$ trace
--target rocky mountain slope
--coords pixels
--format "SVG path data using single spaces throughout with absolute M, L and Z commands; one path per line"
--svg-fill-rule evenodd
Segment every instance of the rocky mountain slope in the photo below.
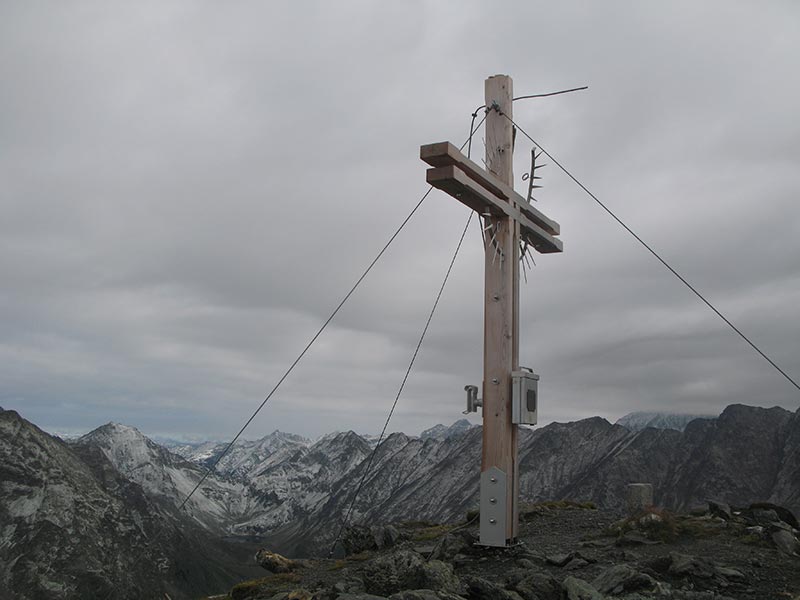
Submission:
M 629 482 L 650 482 L 654 487 L 656 504 L 681 511 L 712 498 L 736 505 L 769 500 L 800 512 L 800 480 L 797 476 L 799 467 L 800 412 L 731 405 L 715 420 L 695 420 L 683 431 L 650 428 L 633 432 L 598 417 L 520 432 L 520 488 L 523 499 L 533 502 L 563 498 L 591 501 L 610 510 L 623 507 L 625 487 Z M 466 510 L 477 505 L 481 431 L 477 428 L 444 440 L 412 438 L 394 433 L 377 448 L 373 464 L 354 505 L 350 523 L 390 522 L 417 519 L 446 522 L 460 519 Z M 292 521 L 273 531 L 250 529 L 251 533 L 269 533 L 272 544 L 284 552 L 300 555 L 327 550 L 338 523 L 347 512 L 367 466 L 362 463 L 331 487 L 328 499 L 301 521 Z
M 150 496 L 141 486 L 123 475 L 98 447 L 86 444 L 73 447 L 43 432 L 13 411 L 0 411 L 0 597 L 9 599 L 114 598 L 162 597 L 167 592 L 173 598 L 187 598 L 225 587 L 250 572 L 240 549 L 219 543 L 171 504 Z
M 298 522 L 318 512 L 323 504 L 329 500 L 340 481 L 346 480 L 364 462 L 371 450 L 369 443 L 352 431 L 325 436 L 310 446 L 299 448 L 285 448 L 270 457 L 270 459 L 247 475 L 250 484 L 258 493 L 268 508 L 253 518 L 236 526 L 235 532 L 239 534 L 259 535 L 284 525 Z
M 20 586 L 68 597 L 85 585 L 106 590 L 112 581 L 140 592 L 153 582 L 144 573 L 157 573 L 178 596 L 194 584 L 206 591 L 242 566 L 219 540 L 222 533 L 245 542 L 236 547 L 244 551 L 249 541 L 259 540 L 289 555 L 326 555 L 363 479 L 364 484 L 353 506 L 350 524 L 421 520 L 456 522 L 477 505 L 481 439 L 480 427 L 437 427 L 425 438 L 393 433 L 377 447 L 353 432 L 331 434 L 313 442 L 277 431 L 258 441 L 237 444 L 220 463 L 221 470 L 210 475 L 182 513 L 177 508 L 221 450 L 219 444 L 184 449 L 190 461 L 159 446 L 132 428 L 110 423 L 69 444 L 48 436 L 10 411 L 4 411 L 0 433 L 0 559 L 2 563 L 0 594 Z M 711 498 L 737 506 L 768 500 L 800 512 L 800 412 L 731 405 L 716 419 L 694 419 L 684 430 L 647 428 L 635 432 L 597 417 L 520 431 L 520 489 L 525 502 L 568 499 L 591 501 L 608 510 L 620 509 L 626 484 L 636 481 L 653 483 L 657 505 L 682 511 Z M 204 576 L 187 582 L 186 573 L 202 567 Z M 150 549 L 145 542 L 157 534 L 159 542 Z M 206 569 L 214 553 L 226 555 Z
M 520 544 L 509 548 L 490 548 L 477 545 L 477 524 L 437 525 L 416 522 L 347 531 L 350 553 L 345 559 L 293 561 L 264 549 L 255 556 L 265 570 L 264 577 L 235 585 L 227 597 L 233 600 L 285 599 L 312 600 L 639 600 L 650 598 L 685 600 L 800 600 L 800 545 L 796 518 L 779 507 L 764 505 L 747 507 L 735 513 L 717 504 L 689 514 L 672 514 L 661 511 L 649 511 L 623 519 L 614 512 L 566 502 L 550 502 L 526 507 L 521 511 Z
M 462 436 L 467 431 L 475 426 L 466 419 L 460 419 L 451 425 L 447 426 L 440 424 L 428 429 L 422 431 L 419 437 L 422 439 L 434 438 L 432 439 L 443 440 L 452 437 Z
M 278 452 L 288 450 L 289 452 L 309 446 L 311 441 L 301 436 L 276 430 L 272 433 L 258 440 L 239 440 L 219 461 L 216 465 L 216 472 L 224 475 L 247 476 L 251 474 L 254 468 L 262 468 L 271 457 Z M 227 447 L 228 443 L 212 442 L 207 442 L 199 444 L 178 444 L 171 446 L 167 446 L 170 451 L 190 461 L 204 466 L 208 466 L 214 463 Z
M 135 428 L 110 422 L 83 436 L 73 443 L 73 448 L 98 449 L 122 475 L 141 486 L 150 497 L 161 499 L 179 507 L 208 470 L 185 460 L 152 441 Z M 219 534 L 224 534 L 234 525 L 264 511 L 267 507 L 247 483 L 212 473 L 204 481 L 202 485 L 191 497 L 186 505 L 186 512 L 205 528 Z

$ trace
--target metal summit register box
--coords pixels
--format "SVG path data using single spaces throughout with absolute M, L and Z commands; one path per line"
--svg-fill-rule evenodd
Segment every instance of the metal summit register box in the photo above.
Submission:
M 539 375 L 536 374 L 529 370 L 512 371 L 512 423 L 519 424 L 536 425 L 538 418 L 538 387 Z

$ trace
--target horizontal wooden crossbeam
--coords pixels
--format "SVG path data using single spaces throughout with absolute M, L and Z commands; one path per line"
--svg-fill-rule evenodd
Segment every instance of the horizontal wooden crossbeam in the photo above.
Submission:
M 551 235 L 517 208 L 515 204 L 499 197 L 485 187 L 474 178 L 469 177 L 459 166 L 452 164 L 428 169 L 426 173 L 426 179 L 429 184 L 449 194 L 467 206 L 481 214 L 488 210 L 495 217 L 508 217 L 520 223 L 520 238 L 541 253 L 554 253 L 563 251 L 563 245 L 561 241 Z
M 503 182 L 479 166 L 464 155 L 451 142 L 440 142 L 421 146 L 420 151 L 420 158 L 432 167 L 440 167 L 454 165 L 489 192 L 502 199 L 515 203 L 521 212 L 548 234 L 553 235 L 560 235 L 560 225 L 546 216 L 534 207 L 524 198 Z

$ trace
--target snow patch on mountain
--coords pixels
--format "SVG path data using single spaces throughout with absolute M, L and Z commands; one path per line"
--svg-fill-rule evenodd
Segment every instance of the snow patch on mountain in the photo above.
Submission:
M 236 531 L 242 534 L 258 534 L 270 531 L 293 521 L 304 518 L 320 508 L 336 491 L 341 482 L 365 460 L 372 450 L 370 444 L 356 433 L 349 431 L 324 436 L 311 445 L 303 446 L 286 446 L 273 454 L 257 469 L 252 472 L 249 480 L 252 488 L 258 491 L 268 508 L 252 519 L 237 526 Z
M 688 414 L 657 412 L 644 412 L 640 411 L 630 413 L 617 420 L 616 424 L 624 427 L 633 432 L 639 431 L 649 427 L 660 429 L 671 429 L 679 431 L 683 431 L 690 422 L 696 419 L 716 419 L 717 415 Z
M 228 442 L 207 442 L 196 444 L 183 444 L 172 446 L 171 451 L 196 464 L 204 466 L 210 466 L 216 463 L 215 471 L 223 475 L 244 479 L 249 479 L 254 470 L 258 470 L 269 464 L 279 454 L 285 452 L 292 452 L 310 445 L 311 441 L 301 436 L 277 430 L 259 440 L 239 440 L 226 452 Z
M 461 436 L 469 430 L 476 426 L 471 423 L 466 419 L 461 419 L 448 426 L 438 424 L 430 428 L 423 431 L 420 435 L 420 439 L 431 439 L 442 440 L 457 436 Z
M 234 545 L 219 539 L 210 529 L 198 527 L 188 514 L 146 493 L 143 487 L 124 476 L 97 445 L 68 443 L 37 428 L 14 411 L 0 411 L 0 598 L 196 598 L 227 587 L 247 573 L 241 542 Z M 125 452 L 107 452 L 129 466 L 150 452 L 139 447 L 144 437 L 133 429 L 115 425 L 93 437 L 103 443 L 123 440 L 127 445 Z
M 188 461 L 152 441 L 135 428 L 115 423 L 108 423 L 81 437 L 74 444 L 97 447 L 123 475 L 141 486 L 148 494 L 163 498 L 179 507 L 184 506 L 194 519 L 209 530 L 217 529 L 221 526 L 226 530 L 239 522 L 246 520 L 263 508 L 258 496 L 244 483 L 212 473 L 207 475 L 198 489 L 191 494 L 206 473 L 206 469 Z

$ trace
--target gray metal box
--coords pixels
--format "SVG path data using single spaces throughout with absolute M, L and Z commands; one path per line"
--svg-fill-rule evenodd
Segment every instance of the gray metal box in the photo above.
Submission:
M 533 425 L 537 424 L 538 418 L 538 387 L 539 375 L 529 371 L 514 371 L 512 374 L 512 423 Z

